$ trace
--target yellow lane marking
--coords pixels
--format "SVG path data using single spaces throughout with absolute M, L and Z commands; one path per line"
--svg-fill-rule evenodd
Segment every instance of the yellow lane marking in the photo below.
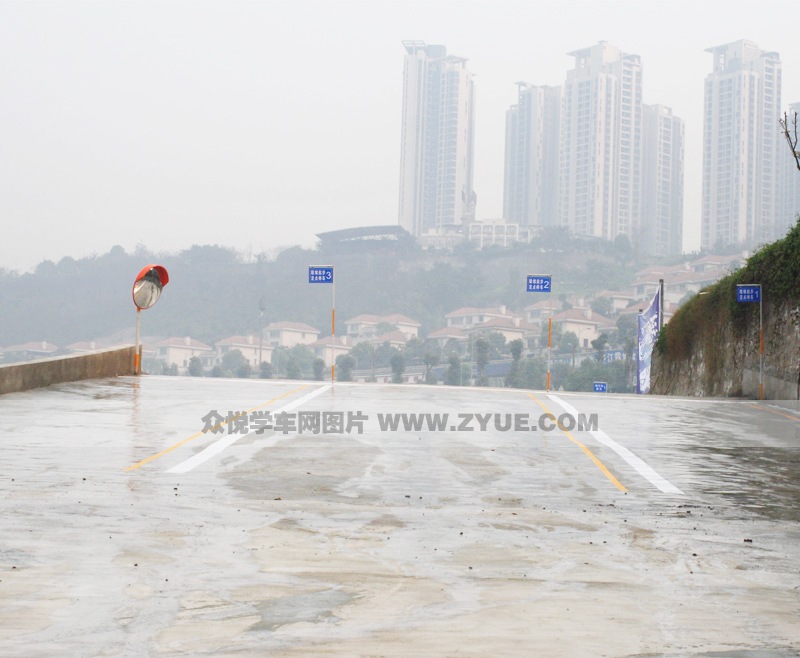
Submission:
M 761 410 L 765 411 L 787 418 L 796 422 L 800 422 L 800 418 L 784 413 L 782 413 L 762 404 L 754 403 L 751 405 Z
M 589 448 L 579 441 L 565 428 L 560 424 L 558 424 L 559 429 L 566 435 L 568 439 L 579 447 L 595 464 L 603 473 L 620 491 L 627 492 L 626 488 L 592 452 Z M 556 416 L 540 401 L 532 394 L 528 392 L 528 396 L 538 404 L 545 412 L 551 416 L 555 422 Z
M 256 410 L 269 405 L 283 398 L 308 388 L 308 384 L 300 387 L 273 398 L 251 409 L 223 421 L 206 431 L 200 431 L 159 452 L 148 457 L 124 469 L 124 473 L 137 469 L 150 462 L 163 456 L 189 442 L 201 436 L 203 436 L 209 431 L 213 432 L 218 429 L 236 419 L 243 417 Z

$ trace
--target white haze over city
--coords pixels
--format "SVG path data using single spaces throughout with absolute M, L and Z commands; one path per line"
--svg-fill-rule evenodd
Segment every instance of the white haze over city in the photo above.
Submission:
M 0 62 L 2 153 L 0 160 L 0 268 L 24 271 L 42 261 L 104 253 L 117 243 L 129 251 L 141 243 L 152 251 L 176 251 L 198 244 L 220 244 L 247 253 L 271 252 L 292 244 L 313 245 L 318 231 L 397 223 L 404 39 L 446 45 L 450 53 L 467 58 L 476 83 L 475 180 L 478 220 L 502 217 L 505 110 L 516 101 L 516 82 L 562 85 L 573 60 L 567 53 L 605 40 L 642 57 L 644 103 L 669 105 L 686 124 L 684 251 L 699 249 L 702 148 L 703 84 L 713 62 L 706 48 L 746 38 L 780 55 L 783 66 L 782 105 L 800 100 L 800 42 L 796 37 L 797 4 L 790 2 L 439 2 L 315 2 L 294 0 L 282 2 L 0 2 Z

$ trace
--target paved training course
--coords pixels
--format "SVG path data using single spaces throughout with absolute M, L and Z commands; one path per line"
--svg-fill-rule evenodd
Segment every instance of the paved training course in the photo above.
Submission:
M 800 417 L 788 409 L 752 402 L 437 387 L 149 377 L 75 383 L 0 397 L 0 655 L 471 656 L 796 656 L 800 648 Z

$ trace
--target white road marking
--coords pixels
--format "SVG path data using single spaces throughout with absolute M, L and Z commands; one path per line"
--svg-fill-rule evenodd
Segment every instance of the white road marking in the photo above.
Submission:
M 215 442 L 190 458 L 174 466 L 166 471 L 168 473 L 184 473 L 188 472 L 222 452 L 227 448 L 245 436 L 247 434 L 233 434 L 225 437 Z M 299 406 L 330 389 L 332 385 L 325 385 L 273 411 L 274 415 L 282 412 L 286 412 Z
M 627 448 L 616 442 L 601 430 L 590 430 L 590 434 L 601 444 L 607 446 L 615 452 L 654 486 L 664 493 L 684 495 L 684 492 L 660 475 L 649 465 Z M 550 394 L 548 397 L 554 401 L 568 413 L 577 419 L 578 411 L 555 395 Z

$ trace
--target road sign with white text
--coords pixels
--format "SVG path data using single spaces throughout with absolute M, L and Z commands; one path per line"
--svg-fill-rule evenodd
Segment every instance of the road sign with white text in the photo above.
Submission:
M 548 275 L 527 275 L 527 292 L 542 292 L 549 293 L 552 289 L 552 277 Z
M 334 266 L 309 266 L 308 275 L 308 283 L 333 283 L 334 277 Z
M 607 382 L 594 382 L 593 384 L 593 388 L 594 392 L 604 393 L 607 392 Z
M 749 285 L 737 284 L 737 302 L 760 302 L 761 296 L 761 285 Z

